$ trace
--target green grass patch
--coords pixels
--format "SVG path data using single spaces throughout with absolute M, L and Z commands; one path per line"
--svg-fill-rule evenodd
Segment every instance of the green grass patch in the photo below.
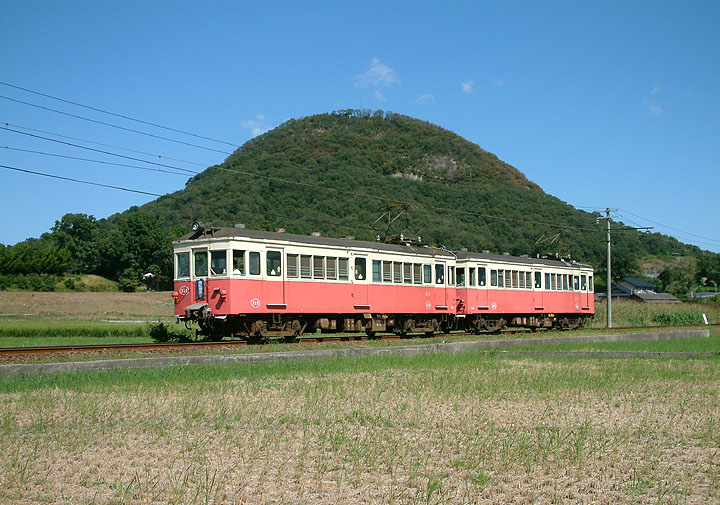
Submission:
M 57 345 L 80 345 L 92 343 L 108 344 L 113 343 L 128 343 L 151 342 L 152 323 L 121 323 L 86 320 L 82 321 L 76 320 L 62 321 L 54 320 L 29 320 L 8 319 L 0 321 L 0 347 L 42 346 Z M 172 323 L 166 323 L 171 331 L 188 333 L 183 326 Z
M 548 345 L 542 344 L 530 346 L 521 346 L 508 349 L 526 350 L 576 351 L 612 351 L 645 352 L 689 352 L 712 353 L 720 353 L 720 335 L 711 335 L 710 337 L 684 338 L 668 340 L 657 340 L 649 341 L 645 340 L 604 342 L 572 343 L 567 343 L 555 345 Z

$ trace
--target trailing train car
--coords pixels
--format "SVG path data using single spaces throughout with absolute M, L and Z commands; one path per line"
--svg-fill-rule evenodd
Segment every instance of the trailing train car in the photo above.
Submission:
M 308 330 L 328 332 L 364 332 L 370 336 L 390 330 L 401 336 L 410 333 L 431 333 L 448 327 L 455 319 L 454 255 L 442 249 L 248 230 L 240 228 L 198 228 L 175 242 L 175 315 L 179 320 L 199 322 L 201 333 L 216 339 L 234 335 L 253 341 L 273 339 L 294 340 Z
M 553 327 L 567 329 L 578 328 L 585 318 L 594 316 L 593 270 L 590 266 L 561 259 L 533 258 L 461 252 L 457 255 L 456 267 L 457 277 L 457 311 L 458 325 L 469 331 L 497 331 L 507 326 L 535 329 Z
M 242 228 L 204 228 L 195 224 L 192 232 L 174 243 L 175 271 L 175 315 L 179 321 L 198 322 L 201 334 L 217 340 L 230 335 L 257 342 L 275 338 L 292 342 L 306 332 L 364 332 L 371 338 L 382 332 L 429 334 L 456 329 L 478 332 L 499 330 L 506 326 L 574 328 L 594 313 L 591 267 L 561 260 L 522 258 L 463 252 L 456 254 L 444 249 L 403 243 L 391 244 L 249 230 Z

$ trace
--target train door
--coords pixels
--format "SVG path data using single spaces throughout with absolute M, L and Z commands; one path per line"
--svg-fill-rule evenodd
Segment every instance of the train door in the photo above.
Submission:
M 544 292 L 542 284 L 543 274 L 541 270 L 537 269 L 533 271 L 533 294 L 534 300 L 535 310 L 544 310 Z
M 434 265 L 435 274 L 434 278 L 435 282 L 434 290 L 435 296 L 434 304 L 436 310 L 447 310 L 449 306 L 448 301 L 447 282 L 450 282 L 446 277 L 446 266 L 445 262 L 436 262 Z
M 192 274 L 193 286 L 191 289 L 193 302 L 203 301 L 207 301 L 207 284 L 209 268 L 208 255 L 208 248 L 203 248 L 201 249 L 193 249 L 192 253 L 193 257 L 193 265 Z
M 487 265 L 483 264 L 479 264 L 477 267 L 477 301 L 477 309 L 481 310 L 489 308 L 488 301 L 488 294 Z
M 263 293 L 267 307 L 270 308 L 280 309 L 285 308 L 285 270 L 283 262 L 284 252 L 284 248 L 269 248 L 266 252 L 265 264 L 266 268 L 266 279 L 264 283 Z
M 353 304 L 356 310 L 370 310 L 370 306 L 368 298 L 368 293 L 369 285 L 367 280 L 368 268 L 368 260 L 367 255 L 356 255 L 351 258 L 353 272 L 351 276 Z

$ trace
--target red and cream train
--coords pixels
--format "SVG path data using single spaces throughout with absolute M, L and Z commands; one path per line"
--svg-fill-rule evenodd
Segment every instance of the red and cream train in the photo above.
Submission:
M 401 243 L 392 244 L 249 230 L 242 228 L 205 228 L 195 224 L 193 232 L 174 242 L 174 287 L 175 315 L 179 321 L 198 322 L 201 334 L 215 340 L 232 335 L 252 341 L 274 339 L 293 340 L 306 333 L 363 332 L 372 337 L 384 331 L 404 335 L 415 333 L 431 334 L 437 331 L 463 330 L 475 332 L 498 331 L 506 326 L 532 328 L 575 328 L 594 314 L 593 271 L 589 266 L 560 259 L 539 259 L 467 252 L 452 252 L 445 249 Z

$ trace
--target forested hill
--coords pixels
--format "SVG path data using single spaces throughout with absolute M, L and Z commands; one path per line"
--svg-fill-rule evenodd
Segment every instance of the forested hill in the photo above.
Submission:
M 457 249 L 528 254 L 537 252 L 537 239 L 560 232 L 560 241 L 540 249 L 553 249 L 602 268 L 605 251 L 603 227 L 592 214 L 580 211 L 548 194 L 513 167 L 482 148 L 439 126 L 399 114 L 349 110 L 292 120 L 244 144 L 221 165 L 211 167 L 188 181 L 186 188 L 129 211 L 151 213 L 170 226 L 186 226 L 198 219 L 211 226 L 230 226 L 240 222 L 253 229 L 270 230 L 280 228 L 299 234 L 318 232 L 328 236 L 374 240 L 377 233 L 371 226 L 388 203 L 410 203 L 409 215 L 396 221 L 393 233 L 420 234 L 425 242 Z M 615 248 L 619 272 L 624 262 L 635 263 L 642 256 L 668 254 L 696 254 L 700 251 L 661 234 L 618 233 Z

